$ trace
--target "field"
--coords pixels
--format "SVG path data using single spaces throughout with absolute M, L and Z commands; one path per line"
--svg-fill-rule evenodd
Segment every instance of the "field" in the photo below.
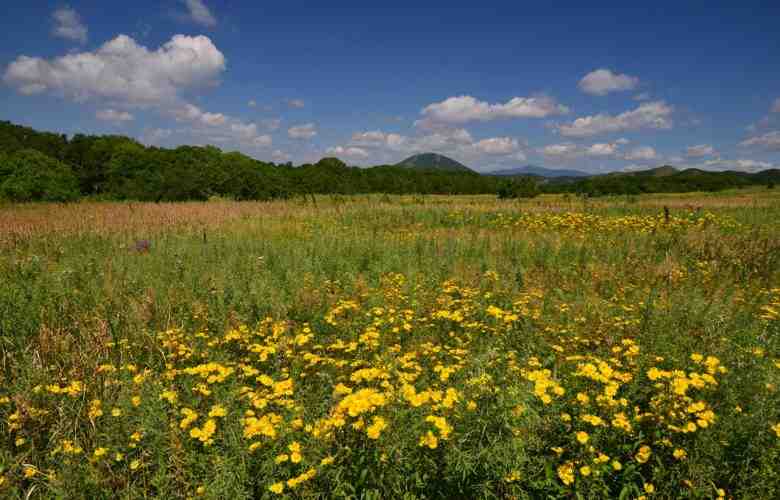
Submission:
M 756 189 L 724 193 L 584 199 L 546 195 L 532 200 L 500 201 L 492 197 L 335 197 L 264 203 L 219 201 L 171 204 L 86 203 L 0 205 L 0 497 L 43 498 L 639 498 L 780 498 L 780 190 Z

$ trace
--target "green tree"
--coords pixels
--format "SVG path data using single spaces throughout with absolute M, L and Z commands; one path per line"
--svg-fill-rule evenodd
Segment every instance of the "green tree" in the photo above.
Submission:
M 538 183 L 533 177 L 520 177 L 504 181 L 499 187 L 497 193 L 499 198 L 504 199 L 527 198 L 533 198 L 539 195 L 540 191 Z
M 0 163 L 0 198 L 6 199 L 17 202 L 40 201 L 71 201 L 79 198 L 78 181 L 69 166 L 36 150 L 25 149 L 16 152 Z

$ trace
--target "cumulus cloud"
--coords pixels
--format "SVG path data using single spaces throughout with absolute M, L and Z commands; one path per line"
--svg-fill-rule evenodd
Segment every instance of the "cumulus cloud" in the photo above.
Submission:
M 217 113 L 205 112 L 198 107 L 192 104 L 185 104 L 182 106 L 173 110 L 173 114 L 177 121 L 183 121 L 208 126 L 221 126 L 227 123 L 228 117 L 221 113 Z
M 186 103 L 177 108 L 173 109 L 170 113 L 177 121 L 187 123 L 193 126 L 192 132 L 199 135 L 204 135 L 213 142 L 235 142 L 243 146 L 251 148 L 266 148 L 272 146 L 272 139 L 270 135 L 260 134 L 258 125 L 254 123 L 246 123 L 241 120 L 224 114 L 205 111 L 192 104 Z
M 361 148 L 355 147 L 347 147 L 338 146 L 334 147 L 331 147 L 326 150 L 326 154 L 332 155 L 337 157 L 351 159 L 365 159 L 369 157 L 369 153 L 365 150 Z
M 186 6 L 188 11 L 185 17 L 195 23 L 210 28 L 217 25 L 217 20 L 202 0 L 183 0 Z
M 473 147 L 475 151 L 489 155 L 507 155 L 516 151 L 520 147 L 517 139 L 506 137 L 497 137 L 493 138 L 483 139 L 474 143 Z
M 256 147 L 261 148 L 267 148 L 272 146 L 273 142 L 271 135 L 259 135 L 251 138 L 251 144 Z
M 351 144 L 364 147 L 385 147 L 392 150 L 403 150 L 408 143 L 408 138 L 396 133 L 385 133 L 378 130 L 373 131 L 356 132 L 352 135 Z
M 290 155 L 283 151 L 277 149 L 272 152 L 272 160 L 275 162 L 280 163 L 284 163 L 289 162 L 291 158 Z
M 625 91 L 635 89 L 639 83 L 639 78 L 623 74 L 617 74 L 606 68 L 602 68 L 593 71 L 584 76 L 580 81 L 578 85 L 580 89 L 584 92 L 592 95 L 603 96 L 611 92 Z
M 571 123 L 559 125 L 556 127 L 562 136 L 580 138 L 603 134 L 642 129 L 670 129 L 673 124 L 671 117 L 674 108 L 661 101 L 644 103 L 635 109 L 616 115 L 600 114 L 578 118 Z
M 305 107 L 305 103 L 306 102 L 301 99 L 291 99 L 287 100 L 287 105 L 292 108 L 296 108 L 300 109 Z
M 771 151 L 780 151 L 780 131 L 771 131 L 761 135 L 752 137 L 739 143 L 740 146 L 747 147 L 753 147 L 762 148 Z
M 410 151 L 419 152 L 433 151 L 438 152 L 451 152 L 455 151 L 459 148 L 472 145 L 474 140 L 471 134 L 465 129 L 455 129 L 445 128 L 423 136 L 415 137 L 408 145 Z
M 410 137 L 395 133 L 386 133 L 379 130 L 359 132 L 355 132 L 351 137 L 350 145 L 368 149 L 380 148 L 395 152 L 450 151 L 460 146 L 472 145 L 474 140 L 469 132 L 461 128 L 442 128 L 432 133 L 416 137 Z
M 20 56 L 7 67 L 2 79 L 20 93 L 27 95 L 49 93 L 80 102 L 93 101 L 112 105 L 96 114 L 98 119 L 119 123 L 133 119 L 128 111 L 117 111 L 114 106 L 129 108 L 152 108 L 164 115 L 191 126 L 190 133 L 217 142 L 232 142 L 251 149 L 271 147 L 272 137 L 260 133 L 257 124 L 249 123 L 222 113 L 207 111 L 185 100 L 183 94 L 188 91 L 213 84 L 225 68 L 225 58 L 208 37 L 177 35 L 156 50 L 150 50 L 126 35 L 119 35 L 94 51 L 70 54 L 48 60 L 36 57 Z M 146 132 L 150 143 L 158 139 Z
M 451 97 L 443 101 L 426 106 L 421 112 L 424 117 L 415 124 L 423 128 L 433 129 L 443 125 L 461 124 L 474 121 L 489 121 L 498 119 L 519 118 L 541 118 L 568 113 L 568 108 L 556 102 L 553 98 L 545 96 L 529 97 L 515 97 L 502 104 L 491 104 L 467 95 Z
M 88 38 L 88 28 L 83 23 L 78 13 L 67 5 L 54 11 L 52 15 L 55 24 L 52 33 L 55 36 L 78 42 L 82 44 L 86 43 Z
M 248 104 L 249 107 L 254 108 L 258 105 L 257 104 L 255 100 L 251 99 L 252 100 L 249 100 L 247 104 Z
M 657 159 L 657 153 L 652 147 L 646 146 L 639 146 L 634 148 L 630 151 L 624 153 L 620 148 L 629 142 L 622 138 L 610 143 L 595 143 L 588 146 L 581 145 L 571 142 L 567 142 L 547 145 L 537 151 L 548 159 L 559 161 L 568 161 L 585 157 L 616 160 L 623 159 L 637 161 Z
M 697 145 L 691 146 L 686 149 L 686 156 L 689 158 L 699 158 L 708 156 L 712 156 L 717 154 L 713 147 L 708 144 Z
M 288 137 L 295 139 L 302 139 L 307 140 L 312 138 L 317 135 L 316 126 L 312 123 L 305 124 L 294 126 L 288 129 Z
M 768 169 L 777 168 L 777 166 L 773 164 L 768 162 L 752 160 L 748 159 L 738 159 L 733 162 L 738 170 L 754 171 L 759 171 Z
M 127 35 L 120 35 L 100 46 L 96 51 L 70 54 L 49 60 L 22 55 L 12 62 L 4 72 L 3 80 L 22 94 L 29 95 L 47 92 L 56 93 L 75 100 L 106 99 L 136 105 L 158 104 L 167 101 L 176 101 L 183 90 L 212 83 L 225 68 L 225 58 L 208 37 L 177 35 L 156 50 L 149 50 Z
M 124 111 L 119 111 L 112 109 L 107 109 L 103 110 L 98 110 L 95 115 L 98 120 L 110 122 L 114 124 L 121 124 L 127 122 L 133 121 L 134 117 L 131 113 Z
M 653 160 L 657 158 L 657 154 L 654 148 L 647 146 L 641 146 L 633 149 L 624 156 L 625 160 L 638 161 L 646 161 Z
M 545 146 L 539 151 L 542 155 L 551 159 L 564 160 L 573 159 L 582 155 L 581 151 L 576 144 L 569 142 L 568 143 L 552 144 Z
M 427 152 L 434 152 L 463 158 L 475 162 L 488 159 L 492 162 L 519 161 L 525 161 L 524 143 L 515 138 L 509 137 L 492 137 L 476 140 L 472 136 L 467 130 L 460 128 L 441 128 L 431 132 L 416 136 L 407 136 L 395 133 L 389 133 L 378 130 L 355 132 L 352 136 L 349 146 L 358 148 L 368 152 L 372 156 L 387 161 L 398 153 L 409 154 Z
M 619 143 L 597 143 L 592 145 L 585 150 L 585 154 L 588 156 L 599 157 L 609 157 L 615 155 L 619 147 Z

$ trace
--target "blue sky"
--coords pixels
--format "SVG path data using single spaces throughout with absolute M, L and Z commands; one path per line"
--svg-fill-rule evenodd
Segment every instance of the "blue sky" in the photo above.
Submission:
M 213 144 L 225 150 L 239 150 L 262 160 L 303 162 L 336 155 L 354 166 L 396 162 L 413 153 L 431 151 L 446 154 L 482 171 L 536 164 L 552 168 L 577 168 L 592 172 L 646 168 L 666 163 L 710 169 L 762 170 L 780 165 L 780 2 L 654 2 L 653 6 L 633 7 L 625 3 L 530 5 L 518 1 L 455 6 L 450 2 L 394 2 L 391 7 L 362 2 L 276 2 L 196 0 L 138 1 L 107 9 L 105 2 L 75 0 L 68 3 L 31 1 L 5 5 L 0 27 L 6 38 L 0 46 L 0 119 L 64 133 L 124 134 L 154 145 Z

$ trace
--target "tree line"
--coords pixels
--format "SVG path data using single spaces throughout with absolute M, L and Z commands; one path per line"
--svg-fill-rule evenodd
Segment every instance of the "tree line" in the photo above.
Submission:
M 350 167 L 336 158 L 325 158 L 316 163 L 297 166 L 260 161 L 237 152 L 224 152 L 213 146 L 198 147 L 183 146 L 172 149 L 145 146 L 133 139 L 121 136 L 91 136 L 78 134 L 69 139 L 64 135 L 44 132 L 0 121 L 0 198 L 16 201 L 69 201 L 84 197 L 99 199 L 162 201 L 205 200 L 214 196 L 226 197 L 238 200 L 266 200 L 313 194 L 411 193 L 428 194 L 480 194 L 497 192 L 499 180 L 472 172 L 448 172 L 414 169 L 385 165 L 369 168 Z
M 553 182 L 540 178 L 511 178 L 481 175 L 475 172 L 460 172 L 381 165 L 369 168 L 350 167 L 336 158 L 325 158 L 316 163 L 297 166 L 260 161 L 237 152 L 224 152 L 215 147 L 182 146 L 172 149 L 146 146 L 131 138 L 113 135 L 97 136 L 78 134 L 72 138 L 0 121 L 0 199 L 15 201 L 71 201 L 83 198 L 114 200 L 168 201 L 205 200 L 215 196 L 243 200 L 268 200 L 315 194 L 355 194 L 378 193 L 401 194 L 496 194 L 503 198 L 532 197 L 542 192 L 570 192 L 594 196 L 608 194 L 630 194 L 644 192 L 676 192 L 690 190 L 715 190 L 767 182 L 778 177 L 776 170 L 761 179 L 743 175 L 725 176 L 707 172 L 697 176 L 675 175 L 663 177 L 631 176 L 601 176 L 567 182 Z

